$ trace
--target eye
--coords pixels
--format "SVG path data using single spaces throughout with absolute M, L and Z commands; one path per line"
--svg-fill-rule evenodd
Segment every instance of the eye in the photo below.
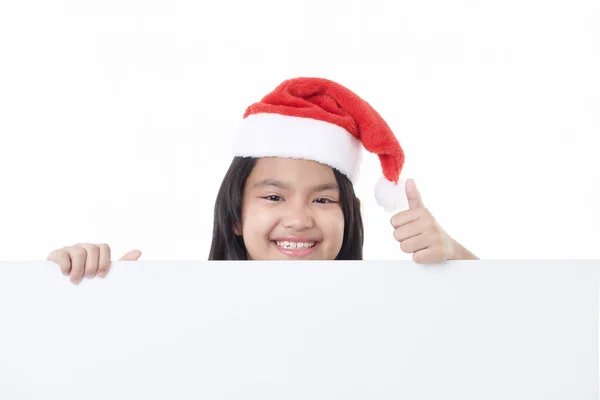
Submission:
M 262 197 L 262 198 L 269 201 L 279 201 L 283 200 L 283 198 L 279 196 L 275 195 L 268 195 L 270 196 Z
M 334 203 L 338 203 L 335 201 L 330 199 L 324 198 L 320 198 L 313 200 L 317 203 L 322 204 Z

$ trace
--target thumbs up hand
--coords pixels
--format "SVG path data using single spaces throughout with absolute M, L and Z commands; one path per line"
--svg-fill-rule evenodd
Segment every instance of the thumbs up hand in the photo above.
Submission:
M 478 259 L 448 235 L 437 222 L 433 216 L 425 206 L 413 179 L 407 179 L 405 189 L 410 209 L 395 214 L 390 221 L 394 229 L 394 237 L 400 244 L 401 250 L 406 253 L 412 253 L 414 262 L 421 264 L 431 264 L 442 263 L 447 260 L 458 259 Z

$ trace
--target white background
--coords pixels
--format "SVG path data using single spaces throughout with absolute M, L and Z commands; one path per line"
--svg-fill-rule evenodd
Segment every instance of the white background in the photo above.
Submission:
M 52 249 L 80 242 L 109 242 L 117 255 L 135 247 L 144 251 L 143 259 L 206 259 L 209 250 L 214 197 L 230 160 L 230 138 L 246 107 L 274 88 L 282 80 L 297 76 L 319 76 L 339 81 L 369 101 L 388 121 L 406 152 L 405 176 L 415 178 L 427 205 L 448 232 L 481 258 L 600 258 L 600 210 L 600 162 L 597 157 L 600 128 L 600 4 L 597 0 L 555 1 L 514 0 L 504 1 L 347 1 L 127 1 L 1 1 L 0 10 L 0 260 L 43 259 Z M 365 257 L 369 259 L 409 259 L 394 242 L 388 216 L 375 203 L 371 190 L 380 172 L 376 156 L 366 156 L 357 190 L 363 202 L 366 231 Z

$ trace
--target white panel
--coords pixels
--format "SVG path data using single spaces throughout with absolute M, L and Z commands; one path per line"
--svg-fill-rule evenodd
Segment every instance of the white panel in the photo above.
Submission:
M 420 400 L 567 399 L 590 400 L 598 398 L 598 261 L 499 261 L 453 262 L 437 266 L 419 266 L 409 262 L 154 262 L 115 262 L 107 279 L 86 281 L 73 287 L 54 264 L 46 262 L 0 263 L 0 399 L 199 399 L 403 399 Z

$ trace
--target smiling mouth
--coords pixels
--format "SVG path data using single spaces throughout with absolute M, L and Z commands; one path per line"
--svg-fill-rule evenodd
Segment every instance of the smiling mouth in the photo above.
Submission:
M 314 247 L 316 243 L 315 241 L 302 242 L 282 241 L 273 241 L 274 244 L 279 247 L 283 249 L 290 250 L 296 250 L 309 249 Z

